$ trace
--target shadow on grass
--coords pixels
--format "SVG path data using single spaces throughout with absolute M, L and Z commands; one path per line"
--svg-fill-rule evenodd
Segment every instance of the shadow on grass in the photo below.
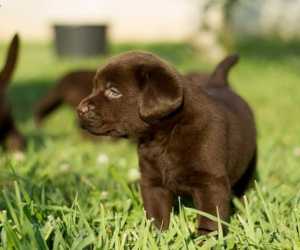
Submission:
M 35 80 L 30 80 L 22 82 L 18 82 L 17 84 L 10 86 L 8 96 L 9 94 L 9 99 L 14 115 L 15 119 L 19 122 L 25 122 L 29 120 L 27 119 L 32 119 L 33 111 L 37 102 L 44 96 L 51 87 L 54 82 L 49 79 L 39 79 Z

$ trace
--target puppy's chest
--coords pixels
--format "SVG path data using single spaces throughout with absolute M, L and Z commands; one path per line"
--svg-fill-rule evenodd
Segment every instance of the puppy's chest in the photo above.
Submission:
M 181 156 L 181 153 L 174 150 L 170 153 L 168 150 L 164 150 L 160 148 L 145 148 L 141 150 L 139 155 L 140 159 L 140 164 L 142 175 L 152 182 L 156 185 L 161 185 L 169 189 L 175 193 L 184 193 L 188 192 L 188 188 L 184 180 L 186 175 L 188 171 L 188 162 L 183 163 L 183 160 Z

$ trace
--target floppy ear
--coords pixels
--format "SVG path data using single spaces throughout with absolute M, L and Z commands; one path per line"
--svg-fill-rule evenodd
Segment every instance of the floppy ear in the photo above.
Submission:
M 215 86 L 217 87 L 228 86 L 228 75 L 231 68 L 237 63 L 239 59 L 239 55 L 238 54 L 235 54 L 228 56 L 219 63 L 216 67 L 214 71 L 210 76 L 208 86 Z
M 181 105 L 183 101 L 183 88 L 180 80 L 180 76 L 176 72 L 170 68 L 164 65 L 157 64 L 151 65 L 142 65 L 138 66 L 136 73 L 136 77 L 140 87 L 141 91 L 141 95 L 138 103 L 140 116 L 145 122 L 151 123 L 159 120 L 169 115 L 178 109 Z
M 18 57 L 19 45 L 19 38 L 18 34 L 15 34 L 11 42 L 7 53 L 6 60 L 3 70 L 0 73 L 0 91 L 1 89 L 3 90 L 6 86 L 10 80 L 12 76 L 13 72 L 15 68 Z

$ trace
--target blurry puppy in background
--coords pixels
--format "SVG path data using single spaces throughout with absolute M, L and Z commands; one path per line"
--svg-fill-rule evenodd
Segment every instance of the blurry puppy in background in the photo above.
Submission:
M 88 70 L 77 70 L 69 73 L 63 76 L 58 82 L 38 103 L 36 107 L 34 115 L 37 125 L 41 125 L 46 118 L 53 112 L 57 110 L 61 105 L 66 104 L 75 110 L 80 101 L 84 98 L 89 95 L 92 90 L 92 84 L 96 71 Z
M 4 145 L 5 148 L 12 151 L 20 151 L 24 149 L 25 144 L 25 140 L 16 127 L 12 115 L 10 106 L 6 99 L 6 94 L 7 88 L 11 79 L 17 63 L 19 50 L 19 38 L 17 33 L 13 38 L 10 44 L 6 58 L 6 61 L 2 70 L 0 74 L 0 144 Z
M 179 196 L 187 196 L 191 197 L 196 208 L 212 215 L 219 216 L 221 220 L 228 220 L 230 215 L 230 204 L 232 195 L 242 196 L 253 178 L 256 166 L 256 131 L 253 113 L 247 103 L 228 86 L 226 64 L 221 64 L 208 78 L 207 83 L 190 79 L 180 74 L 176 69 L 166 62 L 153 54 L 144 52 L 129 52 L 113 58 L 97 72 L 92 93 L 80 102 L 78 109 L 78 114 L 82 127 L 91 133 L 100 136 L 107 135 L 117 137 L 127 137 L 136 138 L 138 142 L 138 153 L 141 176 L 140 184 L 144 207 L 148 218 L 153 218 L 156 226 L 162 229 L 168 228 L 174 200 Z M 198 233 L 205 234 L 217 230 L 218 226 L 216 222 L 205 217 L 198 216 Z M 237 56 L 229 57 L 229 61 L 237 62 Z
M 63 105 L 65 104 L 75 110 L 77 106 L 84 97 L 88 96 L 92 89 L 92 84 L 94 76 L 96 71 L 88 70 L 79 70 L 68 73 L 61 78 L 58 82 L 36 105 L 34 113 L 34 117 L 36 125 L 40 127 L 44 123 L 45 119 Z M 86 132 L 81 130 L 83 136 L 90 139 L 95 140 L 100 139 Z

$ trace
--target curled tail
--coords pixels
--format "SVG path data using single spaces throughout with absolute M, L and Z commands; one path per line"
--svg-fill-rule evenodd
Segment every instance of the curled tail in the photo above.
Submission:
M 208 81 L 208 86 L 212 86 L 219 87 L 227 86 L 229 85 L 228 81 L 228 77 L 230 69 L 239 61 L 239 55 L 235 54 L 228 56 L 219 63 L 216 67 L 214 71 L 210 76 L 209 80 Z
M 0 73 L 0 88 L 4 88 L 7 85 L 11 78 L 13 73 L 18 59 L 19 49 L 19 38 L 18 34 L 15 34 L 11 42 L 7 53 L 6 60 L 3 70 Z

